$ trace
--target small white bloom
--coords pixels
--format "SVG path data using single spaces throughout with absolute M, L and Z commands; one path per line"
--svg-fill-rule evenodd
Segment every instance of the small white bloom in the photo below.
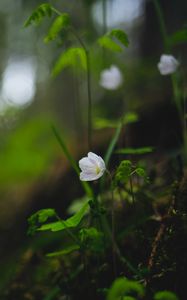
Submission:
M 162 54 L 160 58 L 160 62 L 158 64 L 158 68 L 162 76 L 163 75 L 167 75 L 171 74 L 175 72 L 179 65 L 179 63 L 172 55 L 168 55 Z
M 85 181 L 92 181 L 97 179 L 101 177 L 105 171 L 106 169 L 105 163 L 103 159 L 99 156 L 93 153 L 94 152 L 89 152 L 87 157 L 85 157 L 80 160 L 79 161 L 79 166 L 81 170 L 80 176 L 80 180 Z
M 113 65 L 108 69 L 106 69 L 101 72 L 100 77 L 100 82 L 99 82 L 101 86 L 105 88 L 105 89 L 114 90 L 118 88 L 122 85 L 123 81 L 123 77 L 121 72 L 117 66 Z

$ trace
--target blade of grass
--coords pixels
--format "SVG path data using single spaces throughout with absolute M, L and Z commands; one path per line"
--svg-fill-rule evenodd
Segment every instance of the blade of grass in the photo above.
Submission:
M 121 132 L 122 126 L 123 126 L 122 122 L 120 122 L 117 127 L 113 137 L 109 145 L 105 155 L 104 158 L 105 163 L 106 167 L 107 168 L 112 154 L 118 140 L 119 136 Z M 103 176 L 100 183 L 100 190 L 102 191 L 104 186 L 105 180 L 105 176 Z
M 106 166 L 107 167 L 108 165 L 112 154 L 118 140 L 119 136 L 121 132 L 122 127 L 122 123 L 119 123 L 118 127 L 117 127 L 114 135 L 110 143 L 104 158 Z
M 52 125 L 52 130 L 58 142 L 62 149 L 65 156 L 70 163 L 73 169 L 74 169 L 78 176 L 80 175 L 80 172 L 78 167 L 75 161 L 69 151 L 62 137 L 59 133 L 54 125 Z M 84 181 L 81 181 L 81 183 L 85 192 L 88 196 L 89 197 L 93 197 L 93 192 L 88 183 Z

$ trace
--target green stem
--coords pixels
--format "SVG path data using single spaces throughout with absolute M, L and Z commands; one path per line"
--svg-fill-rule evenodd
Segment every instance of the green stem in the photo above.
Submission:
M 111 215 L 112 231 L 112 245 L 113 261 L 113 265 L 115 279 L 117 276 L 117 272 L 116 255 L 116 250 L 115 233 L 115 212 L 114 199 L 114 195 L 113 182 L 111 174 L 107 169 L 106 171 L 108 175 L 110 180 L 111 190 L 111 194 L 112 206 Z
M 185 115 L 185 109 L 184 112 L 181 103 L 181 99 L 178 83 L 175 74 L 172 74 L 171 76 L 172 86 L 175 104 L 179 114 L 180 119 L 183 129 L 184 144 L 184 148 L 186 148 L 186 131 L 185 127 L 186 125 L 184 121 Z M 166 52 L 170 52 L 171 51 L 170 47 L 168 43 L 168 40 L 166 26 L 164 20 L 163 14 L 161 9 L 160 4 L 158 0 L 153 0 L 159 24 L 161 34 L 162 34 L 163 43 L 164 45 L 164 49 Z
M 88 101 L 88 149 L 91 150 L 92 148 L 92 106 L 91 89 L 91 80 L 90 63 L 90 59 L 89 52 L 88 50 L 84 53 L 86 54 L 87 68 L 87 83 Z
M 115 250 L 114 248 L 116 254 L 121 262 L 126 265 L 129 270 L 140 279 L 142 279 L 143 278 L 141 274 L 131 263 L 127 258 L 122 255 L 120 250 L 115 240 L 115 245 L 114 246 Z M 105 216 L 103 216 L 103 223 L 105 227 L 105 229 L 108 235 L 112 242 L 112 234 L 110 228 L 108 224 L 108 222 Z
M 92 105 L 91 88 L 91 80 L 90 63 L 90 58 L 89 51 L 81 38 L 74 29 L 73 27 L 70 27 L 70 30 L 72 33 L 76 38 L 79 42 L 83 49 L 85 53 L 86 58 L 87 72 L 87 86 L 88 104 L 88 137 L 87 135 L 88 143 L 88 150 L 91 150 L 92 148 Z
M 106 0 L 102 0 L 102 9 L 103 23 L 103 34 L 105 34 L 107 30 L 107 4 Z
M 133 188 L 132 177 L 131 176 L 129 177 L 130 187 L 132 199 L 133 204 L 135 202 L 135 198 Z
M 81 38 L 77 33 L 72 26 L 68 28 L 69 29 L 78 41 L 84 50 L 86 56 L 87 72 L 87 85 L 88 103 L 88 141 L 88 150 L 91 150 L 92 148 L 92 104 L 91 91 L 91 87 L 90 64 L 89 51 Z M 61 15 L 61 12 L 53 7 L 52 9 L 57 15 Z
M 153 0 L 153 1 L 155 8 L 159 24 L 159 26 L 162 37 L 165 51 L 169 51 L 169 47 L 167 41 L 167 33 L 165 24 L 163 14 L 158 0 Z

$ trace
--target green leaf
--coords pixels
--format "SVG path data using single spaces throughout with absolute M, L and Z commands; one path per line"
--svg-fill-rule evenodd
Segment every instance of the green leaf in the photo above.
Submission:
M 133 112 L 129 112 L 125 114 L 122 119 L 124 125 L 125 123 L 125 125 L 128 124 L 133 123 L 138 121 L 139 118 L 138 117 L 137 113 Z
M 91 228 L 85 228 L 81 229 L 79 233 L 81 242 L 81 244 L 84 248 L 94 252 L 102 252 L 103 250 L 103 233 L 99 231 L 94 227 L 89 227 Z
M 80 171 L 76 163 L 68 149 L 65 142 L 64 141 L 62 137 L 59 133 L 55 127 L 56 126 L 52 126 L 52 129 L 55 136 L 58 142 L 62 149 L 64 154 L 79 177 L 80 173 Z M 85 192 L 87 195 L 87 196 L 92 198 L 93 196 L 93 192 L 88 183 L 84 181 L 81 181 L 81 183 Z
M 102 37 L 98 39 L 98 43 L 100 46 L 109 50 L 111 50 L 115 52 L 121 52 L 122 50 L 121 46 L 114 41 L 113 40 L 110 36 L 105 35 L 103 36 Z
M 117 150 L 115 153 L 121 154 L 134 155 L 139 155 L 146 154 L 152 152 L 154 148 L 152 147 L 143 147 L 141 148 L 126 148 Z
M 120 52 L 123 50 L 121 46 L 120 46 L 118 42 L 120 42 L 123 46 L 128 47 L 129 43 L 127 35 L 123 30 L 119 29 L 114 29 L 104 35 L 98 39 L 98 44 L 102 47 L 111 50 L 115 52 Z
M 187 42 L 187 28 L 184 28 L 184 29 L 177 31 L 170 36 L 168 37 L 167 41 L 170 47 L 175 46 L 175 45 Z
M 131 177 L 132 169 L 132 164 L 130 160 L 122 160 L 116 171 L 115 178 L 114 177 L 114 182 L 117 186 L 118 183 L 124 183 L 128 182 L 130 175 Z
M 148 178 L 147 173 L 144 168 L 140 167 L 139 167 L 135 169 L 133 173 L 135 172 L 138 176 L 143 177 L 146 183 L 149 183 L 149 176 Z
M 109 36 L 114 37 L 125 46 L 128 47 L 129 43 L 129 41 L 127 35 L 123 30 L 119 29 L 113 29 L 109 34 Z
M 49 30 L 47 35 L 44 39 L 44 43 L 45 41 L 46 43 L 53 40 L 57 37 L 61 30 L 65 29 L 69 26 L 70 22 L 69 14 L 65 13 L 61 15 L 57 17 L 56 17 Z
M 42 231 L 49 230 L 50 230 L 53 232 L 60 231 L 65 229 L 77 227 L 86 213 L 87 213 L 89 206 L 87 202 L 86 204 L 84 204 L 82 208 L 76 214 L 69 218 L 65 220 L 61 220 L 56 222 L 51 223 L 42 225 L 41 227 L 36 230 Z
M 139 167 L 140 168 L 136 168 L 135 171 L 137 174 L 138 175 L 141 177 L 145 177 L 146 175 L 146 173 L 144 169 Z
M 44 223 L 50 218 L 56 216 L 56 213 L 54 209 L 49 208 L 47 209 L 43 209 L 38 211 L 28 218 L 29 227 L 28 232 L 28 234 L 34 234 L 39 226 L 43 223 Z
M 76 244 L 74 245 L 69 246 L 64 249 L 60 251 L 49 253 L 45 256 L 49 257 L 53 257 L 66 255 L 72 252 L 80 249 L 80 246 Z
M 38 24 L 42 21 L 45 16 L 50 17 L 52 16 L 53 8 L 49 3 L 45 3 L 40 5 L 32 12 L 32 13 L 30 17 L 25 21 L 24 26 L 24 27 L 28 27 L 29 26 L 33 23 Z
M 85 51 L 83 48 L 76 47 L 78 48 L 70 48 L 66 50 L 66 51 L 62 53 L 55 64 L 54 69 L 53 67 L 52 74 L 53 76 L 57 76 L 64 68 L 69 67 L 77 68 L 81 68 L 84 70 L 88 69 L 87 68 L 87 63 Z
M 177 296 L 173 293 L 169 291 L 159 291 L 161 292 L 157 292 L 154 296 L 154 300 L 179 300 Z
M 110 120 L 103 118 L 96 118 L 94 119 L 94 123 L 93 125 L 95 129 L 113 128 L 117 128 L 119 124 L 119 121 L 114 120 Z
M 138 297 L 143 297 L 145 292 L 144 291 L 144 287 L 138 282 L 129 280 L 125 278 L 117 278 L 113 283 L 110 289 L 109 290 L 107 297 L 107 300 L 115 300 L 124 299 L 126 298 L 122 296 L 134 296 L 134 294 Z

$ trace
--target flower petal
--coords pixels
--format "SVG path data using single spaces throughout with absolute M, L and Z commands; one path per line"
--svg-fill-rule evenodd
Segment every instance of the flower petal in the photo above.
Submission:
M 81 170 L 93 169 L 94 167 L 94 165 L 92 161 L 91 161 L 86 157 L 85 157 L 80 160 L 79 161 L 79 166 Z
M 92 181 L 96 180 L 102 176 L 104 174 L 102 173 L 97 174 L 95 173 L 91 173 L 81 172 L 80 175 L 80 180 L 83 181 Z

